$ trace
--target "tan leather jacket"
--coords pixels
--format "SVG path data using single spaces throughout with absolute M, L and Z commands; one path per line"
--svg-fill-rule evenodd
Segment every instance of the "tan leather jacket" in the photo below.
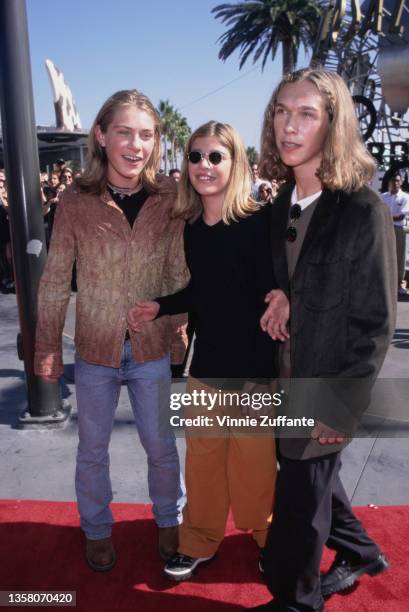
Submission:
M 49 254 L 40 285 L 38 299 L 38 318 L 36 336 L 35 371 L 38 375 L 59 376 L 63 373 L 62 352 L 62 335 L 69 298 L 73 263 L 76 259 L 78 293 L 76 303 L 75 346 L 80 357 L 90 363 L 119 368 L 122 349 L 127 328 L 127 312 L 138 300 L 146 300 L 176 292 L 188 283 L 189 275 L 184 256 L 183 235 L 184 221 L 170 219 L 169 213 L 176 196 L 176 185 L 171 179 L 158 175 L 158 190 L 149 196 L 131 229 L 124 214 L 111 198 L 109 193 L 99 196 L 79 192 L 75 187 L 67 190 L 57 208 Z M 185 350 L 184 314 L 170 317 L 166 316 L 145 324 L 143 331 L 137 334 L 130 332 L 133 354 L 137 363 L 159 359 L 169 352 L 174 363 L 182 363 Z

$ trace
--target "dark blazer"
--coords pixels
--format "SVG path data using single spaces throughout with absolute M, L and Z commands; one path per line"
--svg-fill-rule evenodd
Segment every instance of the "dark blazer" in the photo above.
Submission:
M 291 378 L 288 402 L 286 408 L 290 415 L 303 414 L 309 415 L 341 432 L 353 432 L 359 418 L 368 407 L 371 388 L 382 365 L 395 327 L 397 294 L 395 241 L 390 213 L 387 207 L 372 189 L 365 187 L 354 193 L 323 191 L 312 217 L 291 282 L 288 276 L 285 245 L 291 194 L 294 185 L 288 185 L 274 202 L 272 224 L 273 264 L 277 282 L 290 298 Z M 307 458 L 339 450 L 340 445 L 320 445 L 307 437 L 302 440 L 282 439 L 280 446 L 282 454 L 290 458 Z

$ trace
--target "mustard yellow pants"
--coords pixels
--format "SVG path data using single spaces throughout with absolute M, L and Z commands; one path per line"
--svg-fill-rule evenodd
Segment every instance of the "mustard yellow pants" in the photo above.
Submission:
M 186 475 L 187 503 L 183 512 L 183 521 L 179 533 L 179 552 L 194 557 L 211 556 L 216 552 L 224 536 L 229 510 L 231 507 L 236 527 L 241 530 L 251 530 L 259 548 L 264 546 L 273 506 L 276 472 L 276 460 L 274 435 L 272 430 L 263 428 L 263 435 L 255 435 L 256 429 L 260 434 L 261 428 L 230 427 L 216 422 L 216 416 L 242 417 L 240 406 L 232 407 L 218 404 L 209 412 L 206 407 L 191 407 L 185 410 L 184 417 L 194 417 L 200 414 L 208 416 L 213 419 L 213 426 L 202 428 L 186 428 Z M 190 393 L 195 389 L 213 393 L 217 390 L 189 377 L 186 391 Z

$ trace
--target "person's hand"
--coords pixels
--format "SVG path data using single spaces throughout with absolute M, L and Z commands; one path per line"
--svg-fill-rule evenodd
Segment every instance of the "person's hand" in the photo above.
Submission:
M 288 327 L 287 328 L 290 312 L 290 308 L 288 298 L 281 289 L 271 290 L 266 296 L 265 301 L 269 305 L 260 320 L 260 325 L 262 330 L 268 333 L 273 340 L 279 340 L 283 342 L 289 338 Z
M 274 415 L 274 407 L 272 402 L 268 405 L 264 405 L 256 408 L 253 407 L 253 394 L 257 394 L 257 401 L 262 395 L 267 394 L 272 398 L 274 390 L 272 383 L 260 383 L 256 381 L 246 380 L 241 391 L 241 395 L 245 394 L 251 397 L 250 402 L 241 403 L 241 412 L 242 416 L 248 416 L 252 418 L 261 419 L 261 417 Z M 248 403 L 251 405 L 246 405 Z
M 345 435 L 327 426 L 319 421 L 317 421 L 311 433 L 311 438 L 318 441 L 321 444 L 342 444 L 345 440 Z
M 160 308 L 159 303 L 155 301 L 146 301 L 137 303 L 134 307 L 129 310 L 127 318 L 129 325 L 132 330 L 136 332 L 140 332 L 142 328 L 144 322 L 150 321 L 154 320 L 158 313 Z
M 55 383 L 57 382 L 59 377 L 57 376 L 52 376 L 40 375 L 39 377 L 43 382 L 50 383 Z

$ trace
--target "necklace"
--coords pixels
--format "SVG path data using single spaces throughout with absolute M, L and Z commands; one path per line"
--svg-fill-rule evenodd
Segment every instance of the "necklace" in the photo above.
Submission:
M 121 200 L 127 197 L 131 196 L 140 191 L 143 187 L 141 183 L 135 188 L 118 187 L 108 182 L 107 185 L 114 195 L 117 195 Z

